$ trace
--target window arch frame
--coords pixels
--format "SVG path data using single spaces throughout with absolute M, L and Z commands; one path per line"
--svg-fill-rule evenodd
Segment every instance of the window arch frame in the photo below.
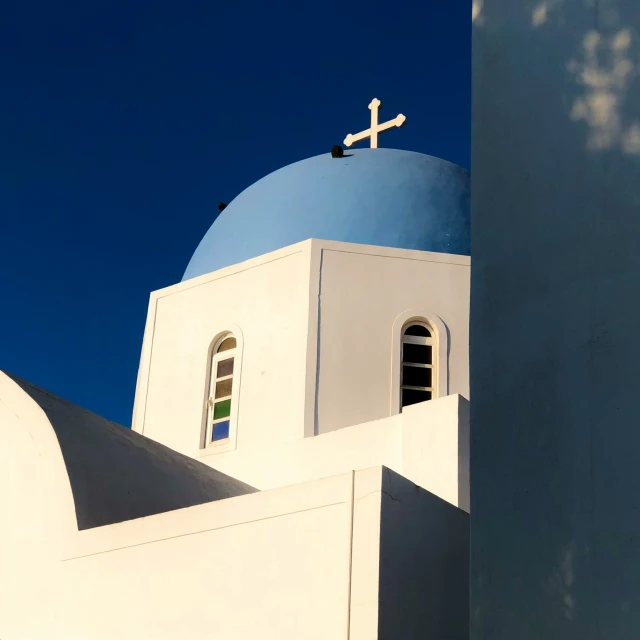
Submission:
M 200 454 L 205 455 L 236 449 L 237 438 L 243 346 L 242 332 L 236 325 L 227 325 L 227 329 L 218 333 L 211 342 L 207 351 L 203 409 L 199 446 Z M 217 401 L 230 399 L 229 426 L 228 437 L 212 441 L 213 425 L 222 422 L 226 418 L 214 419 L 215 385 L 222 380 L 231 379 L 232 383 L 230 396 L 219 397 Z M 234 359 L 233 370 L 230 376 L 216 377 L 217 363 L 230 358 Z M 235 348 L 219 352 L 220 347 L 227 338 L 235 338 L 236 342 Z
M 399 314 L 393 323 L 392 334 L 391 392 L 390 397 L 390 415 L 396 415 L 402 413 L 402 366 L 403 340 L 406 329 L 413 325 L 424 325 L 432 332 L 432 355 L 431 359 L 432 369 L 432 400 L 448 395 L 449 379 L 448 357 L 449 353 L 449 335 L 447 327 L 440 317 L 433 313 L 415 309 L 411 309 Z

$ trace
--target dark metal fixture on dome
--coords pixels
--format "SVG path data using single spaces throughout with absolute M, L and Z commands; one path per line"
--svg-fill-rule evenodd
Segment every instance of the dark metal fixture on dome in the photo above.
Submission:
M 220 202 L 218 205 L 218 209 L 221 213 L 227 206 L 227 204 L 223 202 Z
M 332 158 L 341 158 L 344 156 L 344 152 L 343 148 L 339 145 L 334 145 L 331 150 L 331 154 Z

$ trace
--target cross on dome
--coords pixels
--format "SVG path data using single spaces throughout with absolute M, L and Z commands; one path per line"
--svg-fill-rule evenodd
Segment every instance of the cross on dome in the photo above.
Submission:
M 371 111 L 371 125 L 369 129 L 356 134 L 348 134 L 344 140 L 344 144 L 349 147 L 355 143 L 366 138 L 370 138 L 370 148 L 378 148 L 378 134 L 393 127 L 402 127 L 406 120 L 406 118 L 403 114 L 399 114 L 396 118 L 385 123 L 378 124 L 378 110 L 382 102 L 375 97 L 368 106 Z

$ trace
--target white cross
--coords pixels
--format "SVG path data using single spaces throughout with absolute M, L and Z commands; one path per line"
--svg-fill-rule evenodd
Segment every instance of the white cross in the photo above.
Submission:
M 368 137 L 370 138 L 370 148 L 378 148 L 378 134 L 393 127 L 401 127 L 405 123 L 406 118 L 403 114 L 399 114 L 396 118 L 385 123 L 378 124 L 378 110 L 381 105 L 380 99 L 374 98 L 368 107 L 371 111 L 371 128 L 356 134 L 348 134 L 344 140 L 344 144 L 349 147 L 355 143 Z

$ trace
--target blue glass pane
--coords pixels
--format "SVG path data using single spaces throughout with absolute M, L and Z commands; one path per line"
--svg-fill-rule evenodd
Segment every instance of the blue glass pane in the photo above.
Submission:
M 222 422 L 216 423 L 213 426 L 213 441 L 221 440 L 229 437 L 230 420 L 227 420 Z

